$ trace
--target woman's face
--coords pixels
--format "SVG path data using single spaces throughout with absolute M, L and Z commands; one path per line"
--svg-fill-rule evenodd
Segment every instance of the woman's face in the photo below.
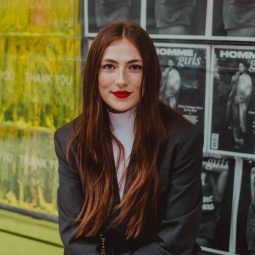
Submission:
M 120 112 L 124 112 L 130 109 L 139 103 L 141 90 L 143 73 L 143 64 L 141 56 L 139 52 L 135 46 L 127 39 L 123 38 L 124 39 L 117 40 L 111 43 L 106 49 L 102 58 L 99 74 L 98 80 L 99 84 L 99 92 L 102 99 L 109 107 L 110 111 Z
M 242 73 L 244 73 L 246 68 L 245 67 L 243 63 L 239 63 L 239 71 Z
M 174 61 L 171 59 L 168 60 L 168 65 L 170 69 L 173 69 L 175 65 Z

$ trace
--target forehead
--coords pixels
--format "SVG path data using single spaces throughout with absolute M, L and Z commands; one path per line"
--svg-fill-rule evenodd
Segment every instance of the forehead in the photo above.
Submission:
M 111 58 L 118 59 L 141 59 L 141 55 L 140 55 L 139 51 L 135 45 L 127 39 L 125 38 L 121 39 L 119 39 L 112 42 L 105 50 L 103 55 L 103 59 L 113 59 Z

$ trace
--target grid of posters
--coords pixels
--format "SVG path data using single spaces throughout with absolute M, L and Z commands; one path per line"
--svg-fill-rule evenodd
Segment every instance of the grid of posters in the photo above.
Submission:
M 229 46 L 214 46 L 212 54 L 212 90 L 208 99 L 211 105 L 209 132 L 210 138 L 209 147 L 209 151 L 219 154 L 244 157 L 247 158 L 255 158 L 255 93 L 254 89 L 255 73 L 255 51 L 253 47 Z
M 208 82 L 207 70 L 209 70 L 209 50 L 208 46 L 200 45 L 181 44 L 159 43 L 154 43 L 159 57 L 162 70 L 162 79 L 160 95 L 161 96 L 161 100 L 173 108 L 179 111 L 185 117 L 194 124 L 201 128 L 201 130 L 206 130 L 205 116 L 206 108 L 205 104 L 206 90 Z
M 197 240 L 203 248 L 202 254 L 226 254 L 255 255 L 255 235 L 253 213 L 253 191 L 255 171 L 255 137 L 255 26 L 255 0 L 138 0 L 136 9 L 132 9 L 133 16 L 128 18 L 141 25 L 149 34 L 154 41 L 162 69 L 161 100 L 177 110 L 193 123 L 203 130 L 205 135 L 204 158 L 201 173 L 201 179 L 203 186 L 203 202 L 202 219 Z M 99 1 L 85 0 L 85 37 L 94 37 L 99 29 L 96 25 L 97 19 L 96 15 L 100 15 L 100 6 Z M 101 5 L 111 6 L 113 13 L 124 3 L 129 7 L 135 3 L 131 0 L 119 1 L 119 5 L 114 4 L 114 0 L 102 0 Z M 101 12 L 102 21 L 105 13 Z M 122 19 L 126 19 L 127 15 L 123 15 Z M 172 44 L 169 39 L 174 39 Z

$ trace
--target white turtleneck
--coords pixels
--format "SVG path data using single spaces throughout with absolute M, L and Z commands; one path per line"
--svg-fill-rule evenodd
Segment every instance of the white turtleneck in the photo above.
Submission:
M 129 160 L 133 145 L 134 139 L 134 127 L 135 113 L 135 109 L 133 106 L 133 108 L 125 112 L 121 113 L 117 113 L 109 112 L 109 115 L 111 123 L 111 130 L 115 137 L 120 141 L 123 146 L 124 150 L 124 158 L 121 158 L 119 166 L 118 165 L 118 159 L 120 151 L 116 143 L 113 140 L 113 151 L 116 169 L 117 173 L 117 177 L 119 186 L 119 190 L 120 198 L 122 199 L 124 192 L 125 182 L 125 178 L 123 175 L 125 172 L 129 163 Z

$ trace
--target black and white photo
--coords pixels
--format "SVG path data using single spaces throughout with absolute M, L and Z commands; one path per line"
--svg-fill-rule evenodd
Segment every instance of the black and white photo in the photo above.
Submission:
M 219 251 L 228 251 L 229 247 L 230 234 L 231 214 L 232 203 L 233 187 L 234 164 L 234 160 L 232 159 L 221 157 L 204 157 L 201 172 L 201 178 L 203 193 L 203 197 L 201 221 L 199 229 L 197 241 L 203 248 L 205 250 L 211 249 L 211 253 L 213 250 L 217 255 Z
M 255 0 L 213 0 L 213 10 L 212 35 L 217 39 L 223 39 L 222 36 L 226 38 L 223 40 L 254 41 L 255 31 Z
M 155 43 L 156 49 L 160 60 L 162 71 L 161 98 L 164 102 L 181 113 L 191 122 L 204 130 L 204 122 L 206 88 L 208 77 L 207 77 L 209 50 L 207 46 L 200 45 L 178 44 Z
M 146 21 L 146 30 L 150 33 L 152 37 L 157 38 L 168 38 L 175 37 L 191 39 L 194 37 L 204 36 L 206 31 L 206 23 L 207 5 L 207 1 L 201 0 L 147 0 Z
M 227 155 L 238 156 L 249 158 L 254 158 L 255 134 L 255 93 L 254 89 L 255 75 L 255 51 L 252 47 L 230 46 L 215 46 L 213 49 L 212 64 L 213 70 L 211 79 L 212 81 L 212 88 L 210 102 L 211 100 L 211 115 L 209 119 L 211 122 L 210 126 L 211 130 L 210 135 L 210 146 L 209 150 Z
M 243 163 L 243 169 L 242 174 L 240 194 L 238 210 L 236 241 L 236 253 L 243 255 L 255 255 L 255 162 L 250 160 L 244 160 Z
M 112 21 L 123 20 L 130 20 L 134 21 L 140 25 L 142 21 L 141 13 L 142 9 L 141 2 L 144 0 L 85 0 L 84 6 L 85 20 L 85 36 L 95 36 L 99 29 L 103 27 L 108 23 Z M 145 19 L 145 17 L 142 18 Z

